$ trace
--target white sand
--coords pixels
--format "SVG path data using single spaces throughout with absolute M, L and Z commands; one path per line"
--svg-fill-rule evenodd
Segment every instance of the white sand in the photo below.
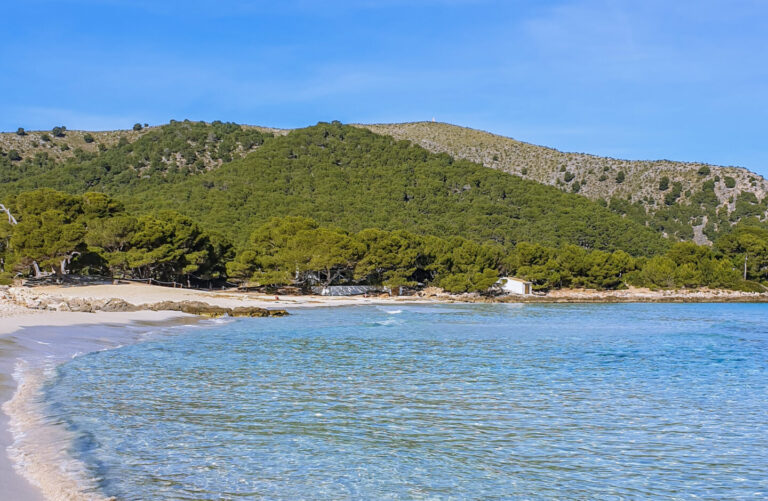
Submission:
M 30 332 L 36 327 L 63 327 L 79 325 L 109 324 L 127 324 L 133 322 L 160 322 L 187 315 L 179 312 L 161 311 L 115 312 L 101 312 L 91 313 L 73 312 L 43 311 L 24 309 L 20 309 L 16 315 L 3 318 L 0 324 L 0 335 L 6 335 L 23 328 L 30 328 Z
M 82 326 L 92 325 L 117 326 L 137 322 L 163 322 L 192 316 L 178 312 L 162 311 L 144 311 L 125 313 L 82 313 L 28 310 L 0 299 L 0 400 L 3 411 L 0 417 L 0 500 L 17 501 L 100 499 L 96 494 L 84 496 L 81 490 L 87 478 L 81 466 L 66 455 L 69 438 L 64 430 L 44 425 L 36 406 L 41 385 L 45 378 L 44 368 L 40 366 L 33 367 L 26 359 L 40 361 L 54 353 L 61 358 L 69 350 L 83 348 Z M 104 329 L 106 335 L 117 330 Z M 91 344 L 92 349 L 99 349 L 97 344 Z
M 357 305 L 370 304 L 390 304 L 432 302 L 431 300 L 419 297 L 364 297 L 360 296 L 346 297 L 331 297 L 314 295 L 298 296 L 277 296 L 235 291 L 206 291 L 164 287 L 133 283 L 117 285 L 93 285 L 73 287 L 52 286 L 36 287 L 34 291 L 64 298 L 78 298 L 94 300 L 118 298 L 135 305 L 150 304 L 165 301 L 201 301 L 211 305 L 232 308 L 243 306 L 249 306 L 273 309 L 283 309 L 311 307 Z

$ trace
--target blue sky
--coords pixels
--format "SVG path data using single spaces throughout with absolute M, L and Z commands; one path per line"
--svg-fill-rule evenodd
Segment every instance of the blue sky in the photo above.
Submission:
M 257 1 L 27 0 L 4 4 L 0 46 L 0 130 L 45 129 L 62 124 L 73 129 L 129 128 L 135 122 L 158 124 L 174 119 L 219 120 L 282 127 L 299 127 L 336 119 L 345 122 L 395 122 L 433 119 L 481 129 L 560 149 L 633 159 L 664 158 L 745 166 L 768 177 L 768 2 L 761 0 L 571 0 L 461 0 Z

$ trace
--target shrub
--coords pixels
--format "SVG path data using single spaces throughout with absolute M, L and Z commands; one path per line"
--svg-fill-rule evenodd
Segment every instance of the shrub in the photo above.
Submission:
M 599 176 L 598 180 L 601 182 L 607 180 L 607 176 L 604 174 L 603 174 Z
M 18 151 L 14 149 L 13 149 L 8 152 L 8 156 L 11 161 L 20 161 L 22 158 Z
M 710 174 L 710 172 L 711 172 L 709 167 L 705 165 L 698 169 L 697 174 L 700 176 L 705 176 Z
M 667 176 L 665 176 L 660 179 L 659 186 L 659 190 L 661 191 L 665 191 L 669 188 L 669 184 L 670 180 Z
M 673 205 L 679 197 L 682 192 L 682 182 L 674 182 L 672 186 L 672 190 L 665 195 L 664 200 L 666 205 Z
M 725 186 L 728 188 L 733 188 L 736 186 L 736 182 L 734 178 L 729 176 L 725 176 L 724 178 Z
M 143 128 L 142 124 L 138 123 L 135 123 L 133 126 L 133 130 L 136 131 L 141 131 Z M 497 159 L 495 158 L 494 158 L 495 160 Z
M 568 183 L 573 180 L 575 176 L 574 174 L 570 172 L 566 172 L 564 176 L 564 180 L 567 184 Z
M 24 128 L 20 127 L 19 127 L 16 132 L 16 135 L 20 136 L 24 136 L 27 134 Z
M 647 286 L 653 287 L 671 288 L 675 286 L 676 280 L 676 264 L 670 259 L 663 256 L 657 256 L 648 260 L 641 270 L 641 278 Z
M 624 171 L 619 171 L 619 172 L 616 177 L 616 182 L 620 184 L 624 182 L 625 178 L 625 174 Z
M 92 143 L 94 142 L 94 138 L 90 133 L 86 133 L 83 137 L 84 141 L 87 143 Z
M 55 126 L 57 127 L 53 127 L 52 132 L 53 136 L 56 137 L 64 137 L 66 129 L 66 127 L 64 126 Z
M 44 133 L 44 134 L 41 135 L 41 140 L 44 142 L 50 142 L 51 140 L 50 136 L 49 135 Z

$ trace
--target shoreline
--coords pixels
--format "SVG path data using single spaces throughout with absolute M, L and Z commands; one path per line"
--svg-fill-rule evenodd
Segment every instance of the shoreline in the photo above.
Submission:
M 0 317 L 17 317 L 21 314 L 42 311 L 49 312 L 137 311 L 179 309 L 177 305 L 186 304 L 206 305 L 213 309 L 246 310 L 263 310 L 277 315 L 283 310 L 323 307 L 380 304 L 459 303 L 704 303 L 768 303 L 768 292 L 747 292 L 719 289 L 652 289 L 635 287 L 619 290 L 558 289 L 526 296 L 509 295 L 501 296 L 485 296 L 475 293 L 451 294 L 435 288 L 427 288 L 413 296 L 340 296 L 294 295 L 279 296 L 228 289 L 214 290 L 179 289 L 138 283 L 92 285 L 19 287 L 0 288 Z M 10 315 L 3 315 L 4 298 L 6 305 L 13 302 L 19 311 Z M 0 325 L 0 335 L 10 331 L 4 325 Z M 267 316 L 263 315 L 239 315 L 244 316 Z
M 27 313 L 19 311 L 15 316 L 2 318 L 0 325 L 0 446 L 0 483 L 7 498 L 21 501 L 101 499 L 96 493 L 83 497 L 81 489 L 91 483 L 81 463 L 65 454 L 71 438 L 65 429 L 47 421 L 40 408 L 42 390 L 58 365 L 78 356 L 139 341 L 146 333 L 199 322 L 198 317 L 178 312 L 150 312 L 116 313 L 101 312 L 97 313 L 41 312 Z
M 149 304 L 171 301 L 184 302 L 203 302 L 213 307 L 232 308 L 300 309 L 318 307 L 384 304 L 423 304 L 437 301 L 421 298 L 337 298 L 313 297 L 277 299 L 263 295 L 194 291 L 136 284 L 65 287 L 56 286 L 5 288 L 0 290 L 0 427 L 0 484 L 11 499 L 26 501 L 106 499 L 94 489 L 94 485 L 79 462 L 63 453 L 70 438 L 65 430 L 46 423 L 38 407 L 42 388 L 57 366 L 74 357 L 139 341 L 142 334 L 176 325 L 191 325 L 204 321 L 205 317 L 172 310 L 153 311 L 144 307 Z M 137 305 L 139 309 L 132 311 L 98 311 L 83 306 L 100 305 L 115 299 Z M 84 495 L 83 487 L 91 491 Z
M 147 305 L 162 302 L 202 302 L 214 307 L 234 309 L 244 307 L 295 310 L 307 308 L 364 305 L 386 305 L 472 303 L 560 304 L 565 303 L 666 303 L 734 302 L 755 303 L 768 302 L 768 294 L 745 293 L 732 291 L 656 291 L 633 289 L 618 291 L 560 290 L 541 296 L 489 298 L 475 295 L 430 294 L 421 296 L 381 297 L 270 296 L 236 291 L 202 291 L 135 284 L 118 285 L 50 286 L 27 288 L 0 289 L 0 449 L 0 482 L 11 499 L 38 501 L 49 499 L 84 499 L 82 488 L 88 485 L 88 476 L 76 460 L 60 457 L 69 437 L 61 427 L 52 434 L 25 433 L 25 430 L 49 430 L 57 428 L 45 423 L 42 414 L 35 410 L 45 383 L 58 365 L 76 356 L 140 341 L 145 334 L 179 325 L 198 324 L 202 317 L 177 311 L 151 311 Z M 72 307 L 108 302 L 115 299 L 138 306 L 138 311 L 71 311 Z M 90 493 L 85 499 L 101 499 L 92 482 Z M 79 470 L 82 481 L 73 480 Z

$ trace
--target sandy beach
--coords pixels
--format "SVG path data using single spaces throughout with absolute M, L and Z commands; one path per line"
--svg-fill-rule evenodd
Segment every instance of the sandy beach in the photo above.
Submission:
M 415 296 L 392 297 L 380 296 L 364 297 L 360 296 L 344 297 L 334 297 L 313 295 L 293 296 L 279 296 L 233 290 L 211 291 L 164 287 L 133 283 L 124 283 L 117 285 L 95 285 L 71 287 L 55 286 L 34 287 L 36 293 L 71 299 L 105 300 L 115 298 L 121 299 L 131 304 L 142 305 L 168 301 L 200 301 L 215 306 L 230 308 L 248 306 L 272 309 L 288 309 L 295 308 L 373 304 L 434 301 L 434 299 Z
M 3 302 L 0 306 L 0 398 L 3 411 L 0 415 L 0 448 L 4 449 L 0 457 L 0 485 L 6 498 L 20 501 L 50 499 L 79 499 L 76 486 L 70 484 L 73 478 L 60 470 L 64 463 L 52 460 L 56 452 L 50 447 L 63 446 L 65 439 L 38 432 L 46 429 L 38 420 L 34 410 L 39 397 L 40 386 L 55 365 L 82 353 L 119 346 L 133 340 L 121 334 L 128 325 L 136 327 L 129 335 L 133 336 L 142 329 L 147 330 L 156 325 L 164 325 L 176 320 L 196 320 L 193 316 L 178 312 L 157 312 L 153 311 L 84 313 L 29 310 Z M 36 433 L 25 433 L 33 429 Z

